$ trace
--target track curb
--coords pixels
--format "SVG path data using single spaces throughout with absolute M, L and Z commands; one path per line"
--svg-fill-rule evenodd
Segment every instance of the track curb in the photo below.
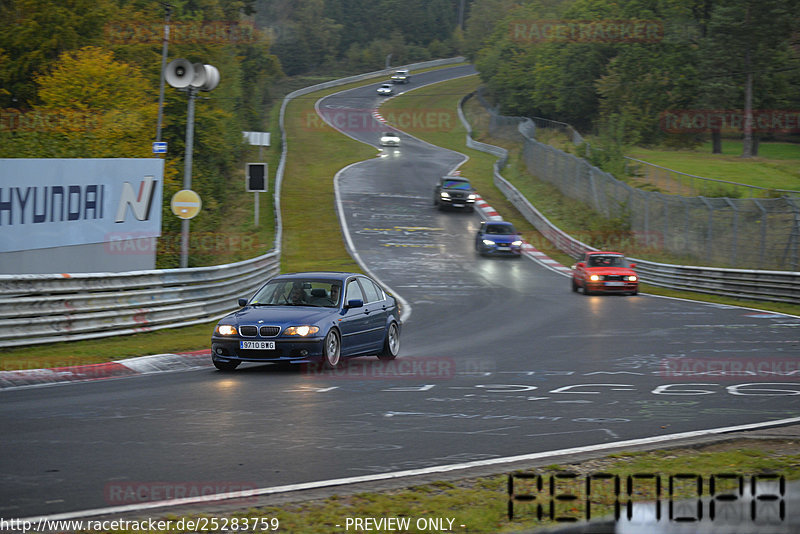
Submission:
M 101 363 L 47 368 L 0 371 L 0 391 L 23 388 L 45 386 L 57 384 L 122 378 L 154 373 L 206 369 L 213 367 L 210 349 L 196 351 L 143 356 Z

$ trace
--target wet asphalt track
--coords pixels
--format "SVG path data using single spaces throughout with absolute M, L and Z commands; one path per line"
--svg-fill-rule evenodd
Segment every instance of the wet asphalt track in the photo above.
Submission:
M 438 212 L 431 203 L 434 181 L 463 162 L 463 156 L 402 135 L 402 147 L 343 171 L 337 178 L 342 210 L 356 250 L 371 272 L 404 298 L 412 310 L 403 330 L 401 357 L 389 366 L 371 357 L 355 360 L 339 373 L 310 374 L 249 364 L 228 375 L 211 370 L 164 374 L 0 392 L 0 517 L 21 517 L 129 504 L 160 492 L 164 499 L 191 487 L 264 487 L 420 468 L 800 416 L 800 376 L 792 373 L 800 355 L 800 318 L 648 296 L 585 296 L 570 292 L 568 279 L 529 260 L 477 258 L 471 243 L 480 220 L 478 214 Z M 373 85 L 325 98 L 318 106 L 323 114 L 370 111 L 379 101 Z M 466 66 L 416 75 L 402 90 L 469 72 Z M 737 376 L 676 376 L 675 370 L 700 372 L 736 364 L 755 371 Z M 351 121 L 350 136 L 376 145 L 381 128 L 357 120 Z

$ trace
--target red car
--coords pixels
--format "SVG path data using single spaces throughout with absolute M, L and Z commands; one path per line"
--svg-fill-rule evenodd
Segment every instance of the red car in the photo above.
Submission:
M 633 269 L 636 265 L 627 262 L 623 254 L 615 252 L 594 251 L 585 253 L 581 261 L 572 266 L 572 290 L 576 292 L 581 288 L 586 296 L 596 292 L 623 293 L 634 295 L 638 294 L 638 277 Z

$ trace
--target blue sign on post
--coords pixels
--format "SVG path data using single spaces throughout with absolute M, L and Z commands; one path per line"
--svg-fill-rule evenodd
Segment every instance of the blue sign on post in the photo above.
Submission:
M 158 154 L 162 154 L 167 153 L 167 143 L 165 142 L 153 142 L 153 153 Z

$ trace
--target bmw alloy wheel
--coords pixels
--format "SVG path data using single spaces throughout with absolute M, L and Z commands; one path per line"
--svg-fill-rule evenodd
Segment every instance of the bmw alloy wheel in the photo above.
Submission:
M 323 365 L 327 368 L 332 369 L 337 367 L 340 362 L 340 345 L 339 338 L 335 330 L 330 330 L 325 338 L 323 348 Z
M 399 352 L 400 344 L 400 338 L 399 329 L 396 323 L 392 322 L 390 325 L 385 338 L 383 350 L 378 354 L 378 358 L 382 360 L 391 360 L 395 359 Z

